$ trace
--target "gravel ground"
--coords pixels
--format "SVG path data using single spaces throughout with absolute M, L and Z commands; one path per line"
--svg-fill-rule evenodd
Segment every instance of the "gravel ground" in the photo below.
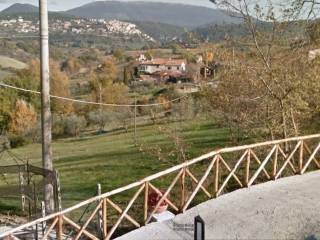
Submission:
M 176 216 L 173 221 L 169 221 L 162 223 L 153 223 L 145 227 L 139 229 L 117 239 L 120 240 L 145 240 L 149 239 L 156 240 L 189 240 L 193 239 L 193 231 L 176 230 L 174 226 L 190 226 L 193 222 L 195 216 L 200 215 L 206 223 L 206 240 L 227 239 L 277 239 L 281 240 L 288 239 L 320 240 L 320 171 L 311 173 L 300 176 L 289 177 L 244 189 L 239 190 L 204 203 L 187 211 L 183 214 Z

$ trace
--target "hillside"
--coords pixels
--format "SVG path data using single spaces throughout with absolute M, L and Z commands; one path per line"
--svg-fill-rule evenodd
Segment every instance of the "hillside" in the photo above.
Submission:
M 0 12 L 0 19 L 6 19 L 22 17 L 27 20 L 31 20 L 38 19 L 39 17 L 39 11 L 38 7 L 31 4 L 22 4 L 16 3 L 5 9 Z M 52 19 L 57 19 L 64 20 L 74 18 L 74 16 L 72 16 L 66 13 L 60 12 L 49 12 L 49 18 Z
M 124 20 L 128 21 L 151 22 L 156 22 L 191 28 L 210 23 L 220 24 L 227 23 L 235 23 L 239 22 L 239 19 L 233 18 L 219 10 L 203 7 L 181 4 L 150 2 L 130 2 L 108 1 L 99 1 L 91 3 L 67 11 L 68 14 L 81 17 L 92 18 L 100 18 Z
M 172 25 L 163 23 L 147 22 L 132 22 L 137 25 L 139 29 L 140 29 L 147 34 L 160 41 L 164 41 L 171 40 L 175 38 L 179 37 L 185 33 L 185 29 L 182 27 Z
M 16 3 L 1 11 L 2 16 L 3 15 L 9 15 L 19 13 L 38 13 L 38 7 L 35 6 L 30 4 L 24 4 Z

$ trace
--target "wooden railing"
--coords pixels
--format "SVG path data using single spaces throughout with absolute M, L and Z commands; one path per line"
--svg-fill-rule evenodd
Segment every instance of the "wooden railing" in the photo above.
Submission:
M 3 234 L 0 237 L 17 236 L 20 231 L 24 231 L 40 224 L 47 225 L 40 239 L 46 239 L 51 234 L 55 234 L 58 239 L 65 239 L 64 234 L 68 235 L 70 239 L 79 239 L 83 237 L 90 239 L 109 239 L 114 236 L 120 225 L 126 220 L 137 228 L 150 222 L 157 209 L 165 200 L 171 210 L 177 212 L 183 212 L 196 203 L 220 196 L 226 192 L 283 177 L 298 174 L 304 174 L 306 171 L 320 169 L 319 155 L 320 145 L 320 134 L 260 143 L 217 150 L 153 175 L 142 180 L 84 201 L 72 207 L 18 227 Z M 80 224 L 71 219 L 70 215 L 81 208 L 88 206 L 94 204 L 94 208 L 90 213 L 84 223 Z M 133 196 L 123 207 L 115 199 L 118 195 L 133 192 Z M 153 207 L 148 205 L 150 192 L 157 192 L 161 197 L 160 201 Z M 165 189 L 156 186 L 158 182 L 171 175 L 169 183 Z M 139 213 L 130 214 L 130 210 L 137 204 Z M 110 211 L 118 212 L 119 216 L 115 219 L 111 218 Z M 99 225 L 99 231 L 91 227 Z

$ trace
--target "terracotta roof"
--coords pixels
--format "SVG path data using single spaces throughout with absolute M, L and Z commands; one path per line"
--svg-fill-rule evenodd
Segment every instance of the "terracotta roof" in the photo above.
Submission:
M 187 62 L 183 59 L 168 59 L 160 58 L 156 58 L 154 59 L 142 62 L 141 64 L 144 65 L 157 65 L 174 66 L 179 66 L 186 63 Z

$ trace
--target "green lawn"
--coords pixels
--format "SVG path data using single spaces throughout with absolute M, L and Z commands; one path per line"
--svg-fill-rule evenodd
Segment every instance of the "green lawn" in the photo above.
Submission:
M 168 137 L 157 130 L 158 126 L 150 125 L 138 126 L 138 147 L 134 144 L 132 128 L 127 134 L 121 130 L 98 136 L 91 136 L 75 139 L 66 139 L 54 141 L 53 145 L 54 167 L 60 172 L 63 198 L 63 207 L 69 206 L 79 201 L 92 197 L 95 193 L 97 183 L 101 183 L 104 192 L 120 187 L 177 164 L 177 162 L 172 159 L 168 161 L 160 161 L 154 156 L 139 151 L 139 144 L 151 146 L 160 145 L 164 149 L 174 144 Z M 171 123 L 166 125 L 172 129 L 179 128 L 181 138 L 189 145 L 187 151 L 189 158 L 195 157 L 208 152 L 216 148 L 228 145 L 228 130 L 220 127 L 207 121 L 195 121 L 183 123 Z M 30 159 L 32 164 L 41 165 L 41 144 L 30 145 L 14 150 L 15 153 L 25 158 Z M 7 164 L 2 161 L 1 165 Z

